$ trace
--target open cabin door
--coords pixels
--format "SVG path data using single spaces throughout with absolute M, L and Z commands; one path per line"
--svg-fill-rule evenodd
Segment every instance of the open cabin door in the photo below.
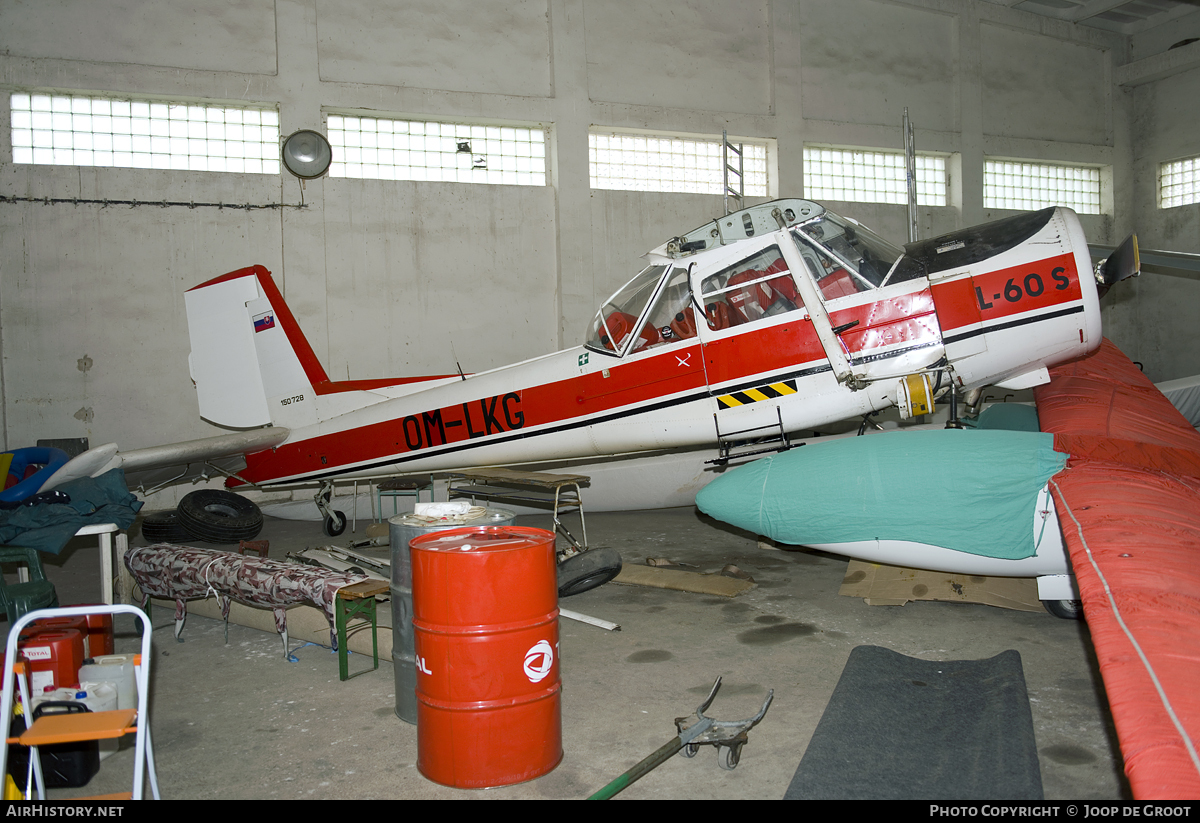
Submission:
M 807 278 L 793 278 L 793 268 L 802 264 L 786 232 L 776 232 L 729 246 L 732 251 L 693 276 L 694 310 L 701 315 L 705 375 L 715 402 L 714 424 L 719 441 L 782 438 L 783 432 L 795 430 L 801 417 L 811 419 L 813 406 L 832 401 L 831 394 L 842 391 L 831 375 L 831 365 L 820 335 L 834 341 L 827 316 Z M 844 355 L 838 357 L 836 369 L 848 374 L 849 365 Z M 810 313 L 806 305 L 813 301 L 817 311 Z
M 804 290 L 812 321 L 839 382 L 856 391 L 876 383 L 892 385 L 894 380 L 931 370 L 944 355 L 936 307 L 927 280 L 915 269 L 902 268 L 902 259 L 887 260 L 870 251 L 864 237 L 829 237 L 835 231 L 846 228 L 826 225 L 822 231 L 805 226 L 786 232 L 789 242 L 780 242 L 796 259 L 790 262 L 800 287 Z M 807 230 L 825 241 L 819 243 Z

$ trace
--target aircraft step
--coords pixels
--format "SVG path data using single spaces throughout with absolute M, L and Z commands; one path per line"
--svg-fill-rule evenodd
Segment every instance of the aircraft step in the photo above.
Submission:
M 801 446 L 805 443 L 792 444 L 783 426 L 780 411 L 777 406 L 777 423 L 729 432 L 721 432 L 718 418 L 714 413 L 714 422 L 717 432 L 719 453 L 718 457 L 705 463 L 724 467 L 731 460 L 736 460 L 756 455 L 787 451 L 796 446 Z M 762 433 L 758 436 L 742 437 L 756 432 Z M 738 448 L 745 450 L 734 452 Z

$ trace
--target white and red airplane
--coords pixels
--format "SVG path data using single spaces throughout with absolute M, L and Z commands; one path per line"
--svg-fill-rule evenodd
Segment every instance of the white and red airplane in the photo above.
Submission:
M 190 366 L 203 419 L 240 432 L 179 444 L 122 452 L 112 443 L 75 458 L 47 488 L 63 479 L 122 466 L 128 471 L 243 454 L 246 467 L 227 478 L 226 486 L 322 483 L 317 499 L 329 535 L 342 533 L 347 518 L 328 505 L 333 478 L 360 478 L 621 454 L 712 444 L 728 456 L 729 442 L 775 437 L 785 446 L 788 435 L 897 404 L 903 416 L 924 413 L 947 388 L 973 402 L 983 387 L 1027 388 L 1048 381 L 1047 368 L 1090 351 L 1101 343 L 1099 290 L 1136 271 L 1136 242 L 1131 240 L 1094 270 L 1079 219 L 1069 208 L 1049 208 L 897 248 L 860 224 L 807 200 L 785 199 L 754 206 L 712 221 L 649 252 L 649 265 L 600 307 L 584 345 L 483 373 L 336 382 L 323 369 L 266 268 L 256 265 L 209 280 L 185 293 L 191 343 Z
M 186 443 L 122 452 L 108 443 L 71 460 L 46 486 L 120 466 L 130 471 L 242 455 L 246 466 L 229 477 L 227 486 L 323 483 L 317 498 L 330 533 L 344 529 L 345 516 L 327 507 L 332 479 L 643 454 L 675 447 L 719 447 L 729 457 L 728 442 L 788 435 L 892 406 L 911 416 L 931 409 L 933 396 L 947 390 L 973 406 L 984 387 L 1039 388 L 1040 426 L 1074 462 L 1050 482 L 1030 518 L 1053 508 L 1062 519 L 1043 567 L 1017 560 L 1025 575 L 1064 577 L 1068 547 L 1079 591 L 1041 592 L 1042 598 L 1082 598 L 1110 696 L 1136 797 L 1192 797 L 1200 784 L 1200 760 L 1192 743 L 1197 659 L 1188 646 L 1195 633 L 1200 578 L 1194 571 L 1200 450 L 1195 431 L 1113 346 L 1101 347 L 1099 294 L 1140 268 L 1132 236 L 1094 269 L 1079 221 L 1069 208 L 1047 208 L 898 248 L 812 201 L 780 199 L 719 218 L 652 251 L 649 265 L 599 308 L 585 345 L 480 374 L 365 381 L 332 381 L 323 370 L 267 270 L 257 265 L 213 279 L 187 292 L 192 372 L 203 418 L 241 432 Z M 936 545 L 923 555 L 873 560 L 913 566 L 938 564 Z

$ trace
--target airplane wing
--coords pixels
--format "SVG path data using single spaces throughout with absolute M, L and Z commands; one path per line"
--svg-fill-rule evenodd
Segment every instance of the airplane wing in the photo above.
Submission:
M 79 477 L 95 477 L 114 468 L 122 468 L 128 476 L 135 473 L 146 473 L 143 477 L 151 477 L 154 470 L 177 469 L 167 473 L 168 479 L 185 479 L 189 466 L 211 464 L 225 458 L 237 459 L 246 454 L 273 447 L 287 438 L 290 429 L 284 427 L 264 428 L 146 448 L 122 451 L 113 443 L 97 446 L 73 458 L 60 468 L 42 487 L 43 492 Z M 140 485 L 154 485 L 148 481 Z M 201 477 L 203 469 L 195 474 Z
M 1035 390 L 1041 429 L 1055 434 L 1055 448 L 1071 455 L 1067 468 L 1050 481 L 1125 761 L 1125 772 L 1138 799 L 1188 799 L 1200 797 L 1200 758 L 1195 741 L 1200 740 L 1200 694 L 1194 686 L 1200 676 L 1200 444 L 1200 435 L 1117 347 L 1107 340 L 1093 354 L 1051 370 L 1052 382 Z

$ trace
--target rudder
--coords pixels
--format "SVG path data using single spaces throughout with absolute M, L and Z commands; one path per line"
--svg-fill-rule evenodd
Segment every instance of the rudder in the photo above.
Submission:
M 249 428 L 273 424 L 296 428 L 315 421 L 313 386 L 329 381 L 265 267 L 253 266 L 212 279 L 184 293 L 191 346 L 189 365 L 197 390 L 201 417 L 217 425 L 233 428 Z

